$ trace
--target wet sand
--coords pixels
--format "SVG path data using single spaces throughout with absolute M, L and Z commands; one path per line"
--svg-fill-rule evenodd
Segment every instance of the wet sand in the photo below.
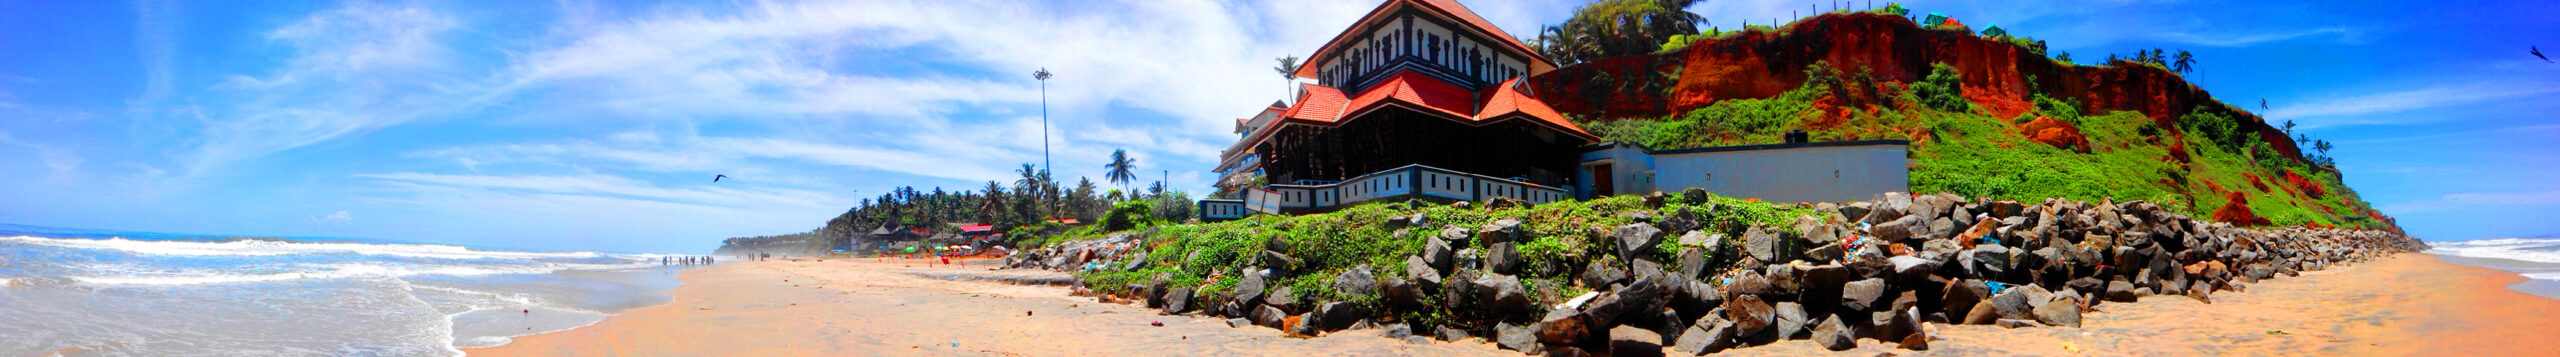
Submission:
M 1345 331 L 1313 339 L 1289 338 L 1266 327 L 1230 328 L 1222 319 L 1160 315 L 1149 309 L 1066 296 L 1064 287 L 1015 285 L 989 281 L 1055 279 L 1057 273 L 831 259 L 827 262 L 764 262 L 729 264 L 685 272 L 674 303 L 627 312 L 590 327 L 520 338 L 510 346 L 465 350 L 474 355 L 1330 355 L 1519 355 L 1477 340 L 1449 343 L 1412 344 L 1379 336 L 1375 330 Z M 1865 339 L 1857 349 L 1834 353 L 1805 340 L 1724 351 L 1731 355 L 1875 354 L 1930 355 L 2409 355 L 2450 353 L 2462 355 L 2560 355 L 2560 301 L 2519 293 L 2506 287 L 2525 280 L 2514 273 L 2449 263 L 2427 254 L 2403 254 L 2388 259 L 2249 284 L 2247 292 L 2220 292 L 2210 304 L 2179 296 L 2155 296 L 2136 303 L 2107 303 L 2084 317 L 2084 328 L 2005 328 L 1932 324 L 1928 328 L 1939 337 L 1928 351 L 1903 350 Z
M 686 356 L 731 355 L 781 356 L 896 355 L 1147 356 L 1171 355 L 1222 356 L 1247 355 L 1518 355 L 1481 342 L 1415 344 L 1380 336 L 1376 331 L 1349 331 L 1316 338 L 1290 338 L 1270 328 L 1230 328 L 1222 318 L 1165 316 L 1144 307 L 1097 303 L 1094 298 L 1069 297 L 1064 286 L 1013 285 L 984 279 L 1038 280 L 1065 277 L 1064 273 L 1012 270 L 990 271 L 982 266 L 928 266 L 921 261 L 829 260 L 825 262 L 741 262 L 687 271 L 680 276 L 686 284 L 673 290 L 674 303 L 629 311 L 587 328 L 517 338 L 513 344 L 487 349 L 465 349 L 472 356 Z

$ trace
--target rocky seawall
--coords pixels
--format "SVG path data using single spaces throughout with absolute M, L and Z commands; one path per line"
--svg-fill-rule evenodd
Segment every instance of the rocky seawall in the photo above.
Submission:
M 1574 260 L 1525 261 L 1523 248 L 1544 244 L 1521 219 L 1507 218 L 1463 225 L 1468 208 L 1401 215 L 1375 222 L 1395 233 L 1370 239 L 1420 240 L 1421 249 L 1397 252 L 1401 265 L 1320 266 L 1307 257 L 1333 248 L 1273 238 L 1240 249 L 1256 252 L 1201 284 L 1176 284 L 1168 272 L 1147 281 L 1101 284 L 1080 279 L 1073 288 L 1107 301 L 1140 302 L 1168 313 L 1229 317 L 1232 324 L 1265 326 L 1307 336 L 1345 329 L 1375 328 L 1416 342 L 1484 337 L 1506 348 L 1530 353 L 1583 354 L 1709 353 L 1789 339 L 1809 339 L 1834 350 L 1853 348 L 1857 339 L 1877 339 L 1911 350 L 1928 350 L 1930 324 L 1989 324 L 2013 327 L 2074 327 L 2097 305 L 2163 298 L 2212 302 L 2216 293 L 2242 291 L 2251 283 L 2427 248 L 2419 240 L 2385 231 L 2300 228 L 2254 229 L 2190 218 L 2147 202 L 1995 201 L 1936 195 L 1891 194 L 1872 201 L 1813 205 L 1788 226 L 1753 225 L 1730 237 L 1715 225 L 1733 206 L 1692 202 L 1704 192 L 1648 197 L 1631 209 L 1607 213 L 1626 222 L 1592 233 L 1593 255 Z M 1082 276 L 1203 260 L 1200 253 L 1149 260 L 1146 252 L 1163 241 L 1156 230 L 1061 244 L 1008 258 L 1009 267 L 1075 270 Z M 1325 277 L 1322 284 L 1280 284 L 1308 276 Z M 1495 201 L 1473 210 L 1501 210 L 1510 204 Z

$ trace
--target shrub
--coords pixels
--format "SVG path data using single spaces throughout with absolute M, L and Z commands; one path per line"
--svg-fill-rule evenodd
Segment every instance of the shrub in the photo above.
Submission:
M 1195 201 L 1190 198 L 1187 192 L 1175 190 L 1155 197 L 1152 203 L 1152 212 L 1155 220 L 1166 222 L 1181 222 L 1192 218 L 1192 211 Z
M 1149 218 L 1151 207 L 1150 203 L 1145 201 L 1127 201 L 1115 204 L 1106 212 L 1102 219 L 1102 225 L 1106 231 L 1118 231 L 1131 229 Z
M 1962 74 L 1956 69 L 1943 63 L 1933 63 L 1931 73 L 1920 82 L 1911 85 L 1913 92 L 1923 104 L 1933 109 L 1948 112 L 1971 112 L 1970 104 L 1962 95 Z
M 2208 110 L 2200 106 L 2183 117 L 2178 124 L 2189 134 L 2199 136 L 2228 152 L 2243 152 L 2248 141 L 2238 121 L 2230 116 Z

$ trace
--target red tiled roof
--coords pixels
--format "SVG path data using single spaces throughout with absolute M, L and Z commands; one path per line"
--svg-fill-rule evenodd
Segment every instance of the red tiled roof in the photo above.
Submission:
M 1529 70 L 1533 73 L 1545 72 L 1538 67 L 1552 69 L 1557 65 L 1552 60 L 1538 54 L 1535 49 L 1520 41 L 1454 0 L 1387 0 L 1311 55 L 1304 63 L 1322 63 L 1334 47 L 1345 45 L 1353 39 L 1354 32 L 1378 20 L 1397 4 L 1411 4 L 1427 10 L 1431 10 L 1465 23 L 1486 37 L 1496 38 L 1499 42 L 1524 54 L 1534 62 Z M 1294 75 L 1303 78 L 1316 78 L 1317 66 L 1309 65 L 1300 67 Z
M 1351 100 L 1348 106 L 1355 112 L 1368 110 L 1384 99 L 1393 99 L 1461 117 L 1472 117 L 1471 113 L 1475 112 L 1474 98 L 1471 92 L 1451 84 L 1410 71 L 1402 71 L 1372 86 L 1358 97 Z
M 1598 137 L 1579 127 L 1559 113 L 1539 100 L 1516 91 L 1520 79 L 1514 78 L 1497 85 L 1480 100 L 1482 109 L 1473 119 L 1480 121 L 1489 121 L 1507 115 L 1521 115 L 1558 128 L 1563 132 L 1596 141 Z
M 1581 128 L 1541 101 L 1516 90 L 1519 79 L 1513 79 L 1492 87 L 1480 96 L 1449 83 L 1410 71 L 1403 71 L 1394 75 L 1354 97 L 1346 97 L 1339 89 L 1313 84 L 1304 84 L 1299 103 L 1277 120 L 1255 131 L 1247 142 L 1257 142 L 1271 135 L 1280 125 L 1295 124 L 1333 126 L 1355 114 L 1367 112 L 1391 104 L 1403 105 L 1425 113 L 1437 113 L 1447 118 L 1471 125 L 1483 125 L 1511 118 L 1525 118 L 1581 139 L 1597 141 L 1598 137 Z
M 1341 115 L 1348 100 L 1340 90 L 1325 86 L 1308 83 L 1302 85 L 1303 90 L 1298 104 L 1282 114 L 1279 120 L 1274 120 L 1274 126 L 1289 120 L 1299 120 L 1329 123 L 1336 121 Z
M 991 231 L 994 225 L 986 224 L 972 224 L 970 225 L 966 225 L 960 226 L 961 230 L 965 232 L 982 232 Z

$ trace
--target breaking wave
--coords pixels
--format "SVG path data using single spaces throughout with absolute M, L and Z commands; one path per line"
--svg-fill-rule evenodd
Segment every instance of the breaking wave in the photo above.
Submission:
M 135 240 L 122 238 L 90 239 L 13 236 L 0 237 L 0 241 L 67 248 L 113 250 L 136 254 L 178 256 L 270 256 L 312 254 L 355 254 L 440 259 L 574 259 L 606 257 L 600 252 L 530 252 L 484 251 L 449 245 L 310 242 L 246 239 L 223 241 L 189 241 Z
M 2560 238 L 2499 238 L 2464 241 L 2440 242 L 2428 242 L 2433 248 L 2428 253 L 2468 257 L 2505 259 L 2532 262 L 2560 264 Z M 2547 276 L 2535 279 L 2560 279 L 2560 275 L 2542 274 Z

